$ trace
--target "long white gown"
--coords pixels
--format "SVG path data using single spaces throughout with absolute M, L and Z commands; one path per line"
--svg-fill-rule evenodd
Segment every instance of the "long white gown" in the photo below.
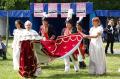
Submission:
M 13 51 L 13 66 L 14 70 L 19 70 L 19 65 L 20 51 L 20 43 L 19 45 L 20 40 L 23 30 L 24 29 L 15 29 L 13 33 L 14 37 L 12 45 Z
M 101 26 L 97 26 L 99 27 L 92 27 L 90 30 L 90 35 L 93 35 L 91 36 L 96 35 L 99 33 L 100 33 L 102 34 L 96 38 L 91 38 L 90 43 L 89 50 L 90 56 L 89 69 L 89 73 L 92 74 L 101 75 L 105 73 L 106 73 L 106 58 L 103 46 L 102 37 L 101 35 L 102 35 L 103 31 L 103 27 Z

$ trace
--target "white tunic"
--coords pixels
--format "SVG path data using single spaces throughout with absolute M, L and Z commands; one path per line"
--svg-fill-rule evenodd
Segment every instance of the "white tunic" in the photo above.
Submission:
M 98 75 L 106 73 L 106 58 L 103 46 L 102 37 L 101 35 L 102 35 L 103 31 L 103 30 L 102 26 L 97 26 L 99 27 L 92 27 L 90 30 L 90 35 L 94 36 L 98 34 L 99 33 L 100 33 L 102 34 L 96 38 L 91 38 L 90 43 L 89 50 L 90 56 L 89 69 L 89 73 L 92 74 L 100 74 Z
M 25 29 L 22 33 L 22 37 L 20 38 L 21 42 L 23 40 L 40 40 L 44 38 L 40 36 L 39 35 L 36 31 L 31 29 L 30 31 L 29 29 L 29 31 Z
M 23 31 L 23 29 L 15 29 L 13 33 L 14 37 L 12 45 L 13 51 L 13 66 L 14 70 L 18 70 L 19 68 L 19 64 L 20 50 L 20 42 L 19 44 L 21 36 Z

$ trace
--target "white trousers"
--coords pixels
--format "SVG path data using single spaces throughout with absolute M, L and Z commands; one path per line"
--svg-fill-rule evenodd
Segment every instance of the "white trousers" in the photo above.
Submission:
M 82 57 L 82 55 L 80 49 L 78 47 L 78 52 L 79 52 L 78 56 L 78 60 L 79 62 L 83 62 L 84 60 Z
M 64 58 L 65 68 L 65 70 L 66 72 L 70 70 L 70 58 L 71 58 L 74 65 L 74 70 L 77 71 L 79 70 L 78 62 L 75 61 L 72 57 L 73 56 L 68 56 Z

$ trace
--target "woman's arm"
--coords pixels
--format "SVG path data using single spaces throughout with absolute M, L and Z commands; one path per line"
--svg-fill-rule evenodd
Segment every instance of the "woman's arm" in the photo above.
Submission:
M 85 35 L 84 38 L 89 38 L 87 39 L 96 38 L 101 35 L 101 33 L 97 33 L 97 35 Z

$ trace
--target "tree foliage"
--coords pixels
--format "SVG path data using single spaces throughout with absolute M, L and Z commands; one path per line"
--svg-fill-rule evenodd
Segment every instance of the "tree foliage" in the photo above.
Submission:
M 104 9 L 109 10 L 119 10 L 120 8 L 120 0 L 89 0 L 87 1 L 93 2 L 94 6 L 94 9 L 101 9 L 106 10 Z
M 3 10 L 12 10 L 17 9 L 15 10 L 19 9 L 17 10 L 22 9 L 26 9 L 24 10 L 29 9 L 29 0 L 0 0 L 0 9 Z

